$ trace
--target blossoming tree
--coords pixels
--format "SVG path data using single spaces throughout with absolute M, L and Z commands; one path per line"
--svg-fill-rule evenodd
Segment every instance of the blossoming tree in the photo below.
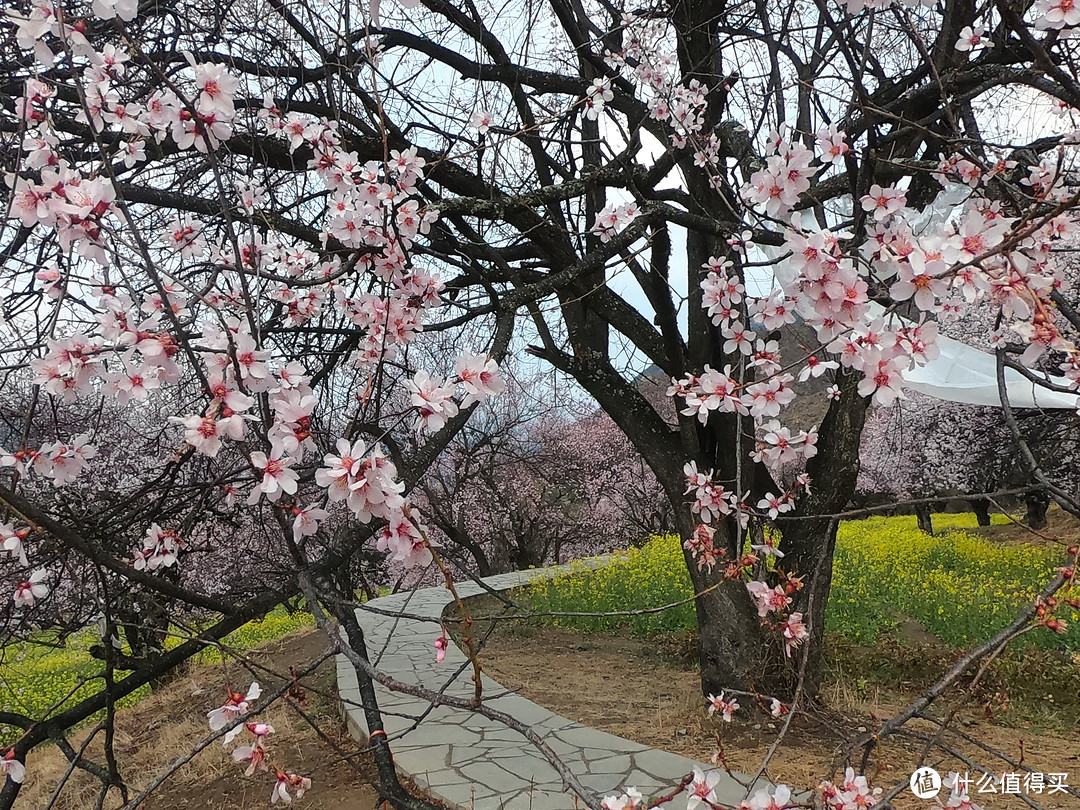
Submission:
M 549 401 L 537 402 L 524 391 L 531 386 L 552 394 L 542 380 L 521 384 L 510 378 L 508 390 L 491 413 L 470 423 L 457 435 L 417 487 L 416 507 L 441 543 L 466 555 L 481 576 L 593 556 L 638 543 L 652 534 L 671 531 L 671 507 L 648 466 L 611 419 L 602 412 L 582 413 L 567 402 L 553 408 Z
M 949 403 L 912 393 L 907 399 L 888 408 L 874 409 L 868 419 L 862 447 L 859 490 L 900 501 L 955 497 L 1012 490 L 1014 494 L 1001 507 L 1026 500 L 1028 506 L 1028 521 L 1031 528 L 1042 529 L 1046 524 L 1044 494 L 1037 488 L 1025 492 L 1033 482 L 1015 451 L 1015 444 L 1000 408 Z M 1075 412 L 1060 413 L 1028 411 L 1018 414 L 1018 427 L 1042 470 L 1066 491 L 1078 492 L 1076 475 L 1077 429 Z M 970 501 L 981 525 L 990 525 L 990 501 L 975 497 Z M 928 520 L 928 512 L 919 519 Z
M 999 371 L 1071 392 L 1080 376 L 1075 303 L 1053 261 L 1054 247 L 1074 229 L 1073 116 L 1080 102 L 1070 33 L 1080 20 L 1071 0 L 1006 3 L 799 0 L 788 4 L 687 0 L 659 4 L 566 0 L 489 7 L 465 0 L 309 4 L 302 0 L 23 0 L 5 12 L 0 123 L 7 194 L 2 235 L 4 427 L 1 496 L 7 626 L 25 638 L 36 624 L 101 622 L 107 642 L 148 610 L 200 609 L 215 618 L 205 630 L 170 649 L 152 644 L 130 661 L 105 642 L 103 690 L 48 717 L 0 714 L 22 733 L 5 758 L 0 808 L 13 804 L 26 752 L 125 696 L 246 621 L 302 592 L 357 667 L 384 796 L 398 807 L 419 806 L 397 782 L 349 592 L 334 577 L 369 542 L 408 567 L 443 564 L 411 506 L 412 488 L 474 411 L 503 388 L 496 363 L 518 342 L 589 392 L 644 458 L 671 505 L 696 591 L 705 693 L 766 690 L 777 704 L 814 690 L 837 518 L 857 483 L 859 440 L 868 405 L 902 397 L 904 372 L 935 357 L 938 322 L 971 308 L 992 310 Z M 214 734 L 246 734 L 236 753 L 253 770 L 275 768 L 275 799 L 308 786 L 269 754 L 270 727 L 245 721 L 259 690 L 233 693 L 210 721 Z M 829 378 L 829 410 L 816 428 L 784 425 L 796 379 Z M 194 577 L 187 561 L 251 556 L 274 577 Z M 647 362 L 670 377 L 678 424 L 636 385 Z M 1067 568 L 1018 622 L 1054 623 L 1055 593 L 1073 581 Z M 1077 503 L 1042 470 L 1004 412 L 1030 474 L 1069 510 Z M 770 334 L 799 319 L 815 340 L 783 358 Z M 855 773 L 824 791 L 831 807 L 871 794 Z M 452 335 L 454 352 L 418 352 L 423 332 Z M 1067 380 L 1046 383 L 1029 368 L 1048 355 Z M 707 776 L 693 781 L 691 800 L 715 806 Z M 97 769 L 107 790 L 126 791 L 114 765 Z M 786 787 L 753 806 L 788 804 Z M 789 479 L 770 473 L 783 464 L 806 465 Z M 403 453 L 402 430 L 423 435 Z M 638 806 L 630 791 L 608 805 Z

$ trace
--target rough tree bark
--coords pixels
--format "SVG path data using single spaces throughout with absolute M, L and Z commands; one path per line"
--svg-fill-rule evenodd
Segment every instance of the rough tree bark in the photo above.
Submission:
M 1024 498 L 1027 511 L 1023 522 L 1033 529 L 1044 529 L 1048 524 L 1047 513 L 1051 500 L 1050 496 L 1043 491 L 1032 491 Z
M 924 503 L 915 505 L 915 512 L 917 520 L 917 525 L 920 530 L 932 536 L 934 532 L 932 521 L 931 505 Z
M 989 501 L 983 498 L 977 498 L 970 501 L 971 507 L 977 518 L 977 524 L 982 527 L 991 526 L 990 505 Z

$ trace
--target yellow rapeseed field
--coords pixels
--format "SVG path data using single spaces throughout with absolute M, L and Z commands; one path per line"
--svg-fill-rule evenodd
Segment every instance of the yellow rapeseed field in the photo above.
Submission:
M 6 648 L 0 666 L 0 705 L 3 709 L 37 717 L 60 710 L 99 690 L 103 683 L 101 679 L 102 662 L 92 657 L 88 651 L 93 645 L 102 643 L 100 637 L 92 628 L 65 639 L 58 647 L 45 633 L 38 644 L 24 644 Z M 307 612 L 288 612 L 279 608 L 261 620 L 250 622 L 227 636 L 223 642 L 226 646 L 246 651 L 265 641 L 280 637 L 301 627 L 313 625 L 313 617 Z M 215 649 L 207 649 L 196 660 L 209 663 L 221 660 L 222 653 Z M 148 693 L 148 687 L 143 687 L 120 701 L 121 706 L 130 705 Z M 0 725 L 0 745 L 9 742 L 17 735 L 14 729 Z M 166 646 L 171 648 L 186 639 L 176 637 L 168 640 Z
M 911 617 L 948 645 L 969 646 L 988 637 L 1012 620 L 1017 608 L 1034 597 L 1061 562 L 1053 550 L 1024 544 L 995 542 L 963 530 L 974 526 L 973 514 L 935 515 L 936 537 L 918 531 L 914 516 L 876 517 L 843 523 L 838 533 L 833 584 L 827 617 L 827 628 L 860 643 L 868 643 L 902 618 Z M 628 549 L 599 570 L 581 569 L 531 587 L 529 601 L 536 611 L 600 613 L 658 607 L 686 600 L 693 594 L 677 537 L 661 536 L 650 539 L 643 547 Z M 692 603 L 687 602 L 662 612 L 633 616 L 550 618 L 552 624 L 591 631 L 627 626 L 634 634 L 647 637 L 660 632 L 692 629 L 696 625 Z M 1069 610 L 1059 616 L 1070 624 L 1064 637 L 1043 629 L 1032 631 L 1027 642 L 1041 647 L 1080 650 L 1080 616 Z

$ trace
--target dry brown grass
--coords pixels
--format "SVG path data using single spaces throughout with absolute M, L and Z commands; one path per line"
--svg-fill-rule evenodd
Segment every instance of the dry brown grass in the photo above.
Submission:
M 200 666 L 117 716 L 114 746 L 121 773 L 133 795 L 151 783 L 171 762 L 187 753 L 209 734 L 205 713 L 222 703 L 226 685 L 245 688 L 253 676 L 236 663 Z M 276 729 L 269 742 L 273 762 L 313 778 L 313 789 L 293 806 L 339 810 L 373 810 L 375 794 L 358 768 L 342 761 L 341 751 L 354 755 L 361 768 L 371 770 L 355 744 L 344 732 L 332 699 L 315 692 L 334 692 L 333 658 L 303 682 L 309 690 L 305 712 L 314 718 L 333 744 L 323 740 L 299 714 L 280 701 L 259 717 Z M 236 810 L 268 806 L 274 777 L 260 772 L 247 779 L 221 743 L 215 741 L 182 767 L 143 806 L 152 809 L 197 807 Z M 54 745 L 34 750 L 28 758 L 26 782 L 14 807 L 18 808 L 44 808 L 68 769 L 68 762 Z M 319 631 L 308 628 L 261 646 L 250 657 L 275 672 L 287 673 L 290 665 L 301 669 L 325 650 L 326 640 Z M 92 810 L 99 798 L 100 782 L 82 770 L 73 772 L 54 806 L 58 810 Z M 94 762 L 104 763 L 104 734 L 97 733 L 84 754 Z M 73 733 L 70 742 L 78 750 L 91 734 L 90 728 Z M 118 791 L 113 790 L 104 807 L 112 809 L 122 805 Z M 258 679 L 268 689 L 276 680 L 264 673 Z
M 676 666 L 657 652 L 656 646 L 627 637 L 528 627 L 491 635 L 481 655 L 486 671 L 500 683 L 570 719 L 646 744 L 707 762 L 716 754 L 718 733 L 727 766 L 734 771 L 755 773 L 778 732 L 778 723 L 762 713 L 749 710 L 745 699 L 735 722 L 724 723 L 707 715 L 696 668 Z M 820 704 L 811 713 L 798 715 L 768 768 L 772 780 L 808 789 L 835 771 L 838 751 L 849 737 L 872 728 L 904 706 L 912 693 L 847 678 L 831 678 L 827 683 Z M 1080 780 L 1080 735 L 1065 728 L 1061 733 L 1007 727 L 983 716 L 979 705 L 962 710 L 957 718 L 960 729 L 1042 772 L 1070 772 L 1070 785 Z M 867 771 L 873 783 L 888 787 L 908 778 L 923 750 L 924 741 L 913 737 L 892 739 L 875 754 Z M 1071 796 L 1039 797 L 1045 810 L 1080 810 L 1080 802 Z M 1024 806 L 1014 797 L 994 797 L 982 803 L 986 810 L 1010 810 Z M 894 802 L 898 810 L 926 810 L 927 804 L 908 795 Z M 937 761 L 939 769 L 968 770 L 958 759 Z M 935 729 L 928 722 L 912 723 L 910 730 L 923 735 Z M 980 760 L 987 758 L 963 742 L 960 749 Z

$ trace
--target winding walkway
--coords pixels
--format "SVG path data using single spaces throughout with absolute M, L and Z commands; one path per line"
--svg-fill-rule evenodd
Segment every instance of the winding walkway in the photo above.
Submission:
M 399 771 L 452 807 L 468 810 L 571 810 L 583 806 L 575 797 L 565 792 L 559 774 L 535 747 L 516 732 L 479 714 L 442 706 L 432 708 L 430 702 L 375 686 Z M 633 785 L 647 796 L 666 792 L 694 767 L 710 768 L 704 764 L 581 725 L 506 690 L 484 674 L 482 685 L 486 704 L 531 725 L 586 787 L 602 795 Z M 464 653 L 451 643 L 441 664 L 436 662 L 433 643 L 438 634 L 437 625 L 428 622 L 357 610 L 374 666 L 401 681 L 439 691 L 458 670 L 462 673 L 445 689 L 448 694 L 472 697 L 471 668 Z M 374 599 L 368 605 L 389 613 L 402 612 L 437 620 L 453 596 L 443 585 Z M 343 655 L 337 657 L 338 686 L 350 734 L 366 743 L 367 733 L 355 672 Z M 558 567 L 488 577 L 483 582 L 494 591 L 514 588 L 561 571 Z M 723 772 L 715 793 L 722 802 L 737 804 L 746 790 Z M 477 583 L 468 582 L 457 585 L 460 596 L 466 598 L 485 592 Z M 416 718 L 427 713 L 422 724 L 411 730 Z

